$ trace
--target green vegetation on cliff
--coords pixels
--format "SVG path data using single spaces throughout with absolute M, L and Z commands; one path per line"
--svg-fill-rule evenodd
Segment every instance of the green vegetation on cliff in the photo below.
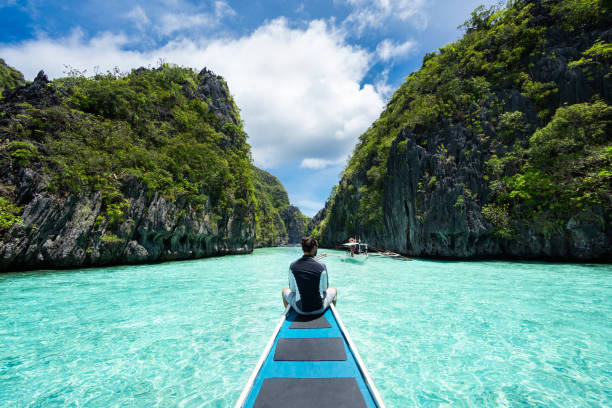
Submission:
M 0 197 L 0 233 L 1 233 L 9 229 L 13 226 L 17 224 L 21 224 L 23 222 L 19 216 L 21 208 L 11 203 L 8 199 L 4 197 Z
M 296 207 L 291 206 L 286 192 L 276 177 L 253 167 L 250 150 L 237 108 L 223 78 L 205 69 L 200 72 L 164 63 L 156 69 L 137 68 L 125 74 L 116 71 L 88 78 L 73 69 L 70 76 L 49 82 L 43 71 L 30 83 L 2 81 L 10 91 L 0 101 L 0 268 L 25 269 L 48 267 L 66 267 L 159 261 L 248 252 L 255 246 L 269 246 L 293 242 L 307 221 Z M 0 73 L 8 72 L 11 79 L 20 77 L 0 63 Z
M 400 234 L 407 243 L 393 249 L 412 254 L 411 240 L 423 246 L 416 253 L 426 254 L 433 247 L 447 245 L 451 257 L 455 238 L 464 233 L 466 241 L 487 231 L 478 218 L 489 220 L 499 238 L 515 239 L 521 230 L 550 236 L 550 230 L 567 228 L 572 217 L 593 217 L 612 208 L 612 179 L 610 171 L 612 75 L 610 71 L 612 14 L 609 5 L 604 0 L 510 0 L 505 7 L 477 8 L 463 26 L 465 33 L 461 39 L 425 56 L 421 68 L 410 75 L 392 97 L 378 120 L 361 136 L 338 185 L 330 197 L 325 217 L 314 232 L 331 246 L 344 237 L 359 233 L 382 246 L 395 239 L 388 234 Z M 432 213 L 432 206 L 445 213 L 452 214 L 448 232 L 436 227 L 444 218 L 440 212 Z M 408 231 L 395 231 L 400 216 L 407 216 Z M 401 203 L 391 209 L 390 195 L 402 190 Z M 402 163 L 409 163 L 412 173 L 402 173 L 406 179 L 397 179 Z M 396 187 L 413 176 L 418 178 L 414 186 Z M 482 251 L 502 251 L 499 244 L 495 243 Z M 434 245 L 426 244 L 431 239 L 440 241 Z
M 280 209 L 289 205 L 289 201 L 287 193 L 278 179 L 266 171 L 253 167 L 253 176 L 255 191 L 255 195 L 257 200 L 256 207 L 256 228 L 257 246 L 275 246 L 287 243 L 288 238 L 285 226 L 280 214 Z
M 548 96 L 554 93 L 554 85 L 534 81 L 521 61 L 530 55 L 535 55 L 538 45 L 544 41 L 544 28 L 530 24 L 532 4 L 526 5 L 516 2 L 508 8 L 497 11 L 478 8 L 466 24 L 467 32 L 463 38 L 440 49 L 439 53 L 432 53 L 425 55 L 421 69 L 409 75 L 403 85 L 396 91 L 378 120 L 361 136 L 345 171 L 340 185 L 342 189 L 350 188 L 348 181 L 356 174 L 365 175 L 367 182 L 355 194 L 359 199 L 359 212 L 353 215 L 367 228 L 382 228 L 382 198 L 388 153 L 391 145 L 403 128 L 423 129 L 437 124 L 444 120 L 466 122 L 470 129 L 477 133 L 481 133 L 479 111 L 486 109 L 499 109 L 500 102 L 493 94 L 496 87 L 516 83 L 524 87 L 533 99 L 545 103 Z
M 514 234 L 509 220 L 519 220 L 525 223 L 531 223 L 548 233 L 550 229 L 562 229 L 570 218 L 585 209 L 596 207 L 612 209 L 612 108 L 602 101 L 591 103 L 576 104 L 558 109 L 550 122 L 531 136 L 528 147 L 524 149 L 519 145 L 511 152 L 499 159 L 495 154 L 487 163 L 491 177 L 491 188 L 494 193 L 493 202 L 483 208 L 484 214 L 497 228 L 497 232 L 510 237 Z
M 11 67 L 7 65 L 4 60 L 0 58 L 0 100 L 5 92 L 6 91 L 10 91 L 14 89 L 18 86 L 23 85 L 25 82 L 23 75 L 18 71 Z
M 254 202 L 249 146 L 236 108 L 223 81 L 227 106 L 234 108 L 223 112 L 215 111 L 212 100 L 204 95 L 202 88 L 209 81 L 218 81 L 216 76 L 205 70 L 199 73 L 189 69 L 166 64 L 156 69 L 137 69 L 126 75 L 105 74 L 89 78 L 79 75 L 58 79 L 49 83 L 39 77 L 40 97 L 38 101 L 26 101 L 8 106 L 0 130 L 4 142 L 0 151 L 0 165 L 6 169 L 29 167 L 40 169 L 49 179 L 48 189 L 60 195 L 101 192 L 103 197 L 103 217 L 112 224 L 118 224 L 127 205 L 123 187 L 126 180 L 135 179 L 144 184 L 150 192 L 158 192 L 170 200 L 185 200 L 194 211 L 212 207 L 217 214 L 229 210 L 247 217 Z
M 309 218 L 301 214 L 297 207 L 291 206 L 289 201 L 288 194 L 279 180 L 271 174 L 253 166 L 253 171 L 256 202 L 256 246 L 276 246 L 289 243 L 296 243 L 306 230 Z

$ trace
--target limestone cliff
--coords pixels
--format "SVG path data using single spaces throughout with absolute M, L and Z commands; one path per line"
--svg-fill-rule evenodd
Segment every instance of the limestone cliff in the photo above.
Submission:
M 288 244 L 297 244 L 301 242 L 301 238 L 307 235 L 307 227 L 310 219 L 302 214 L 298 207 L 291 205 L 284 207 L 281 211 L 281 218 L 283 219 L 288 235 Z
M 271 246 L 275 246 L 299 243 L 301 239 L 306 233 L 306 226 L 309 220 L 301 212 L 297 207 L 290 205 L 288 194 L 279 180 L 271 174 L 263 170 L 254 167 L 254 180 L 255 192 L 257 200 L 256 209 L 256 214 L 257 220 L 256 227 L 256 247 Z
M 49 82 L 42 71 L 32 83 L 6 87 L 0 102 L 0 265 L 1 271 L 41 268 L 61 268 L 161 261 L 250 252 L 255 242 L 255 203 L 251 172 L 250 151 L 237 110 L 224 80 L 206 69 L 198 72 L 165 64 L 157 69 L 137 69 L 126 75 L 116 76 L 111 73 L 90 78 L 75 76 Z
M 479 257 L 545 259 L 612 260 L 612 74 L 610 68 L 612 52 L 612 19 L 609 7 L 602 1 L 571 1 L 521 0 L 501 9 L 477 9 L 466 23 L 464 38 L 425 56 L 422 68 L 409 76 L 393 96 L 379 119 L 363 134 L 336 189 L 312 228 L 326 246 L 333 246 L 356 234 L 372 245 L 414 256 L 462 258 Z

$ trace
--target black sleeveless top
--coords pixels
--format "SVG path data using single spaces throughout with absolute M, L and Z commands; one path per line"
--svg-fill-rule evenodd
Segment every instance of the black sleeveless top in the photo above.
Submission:
M 323 307 L 320 291 L 320 282 L 322 273 L 325 271 L 325 266 L 319 262 L 315 260 L 313 256 L 305 255 L 291 264 L 290 269 L 294 276 L 300 295 L 300 299 L 297 304 L 300 309 L 305 312 L 309 312 L 317 310 Z

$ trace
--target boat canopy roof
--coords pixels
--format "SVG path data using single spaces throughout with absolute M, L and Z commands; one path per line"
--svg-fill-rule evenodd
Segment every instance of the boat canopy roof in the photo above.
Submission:
M 352 246 L 363 246 L 367 247 L 369 245 L 365 243 L 356 243 L 350 242 L 352 243 L 345 243 L 341 245 L 349 247 Z

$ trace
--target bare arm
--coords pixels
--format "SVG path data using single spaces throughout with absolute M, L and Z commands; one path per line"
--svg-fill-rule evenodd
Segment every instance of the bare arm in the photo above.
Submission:
M 319 287 L 320 293 L 322 293 L 327 290 L 328 286 L 328 275 L 327 270 L 325 264 L 324 267 L 325 268 L 321 275 L 320 282 L 320 289 Z
M 289 289 L 293 292 L 297 292 L 297 284 L 295 280 L 295 278 L 290 268 L 289 271 L 288 275 L 289 285 Z

